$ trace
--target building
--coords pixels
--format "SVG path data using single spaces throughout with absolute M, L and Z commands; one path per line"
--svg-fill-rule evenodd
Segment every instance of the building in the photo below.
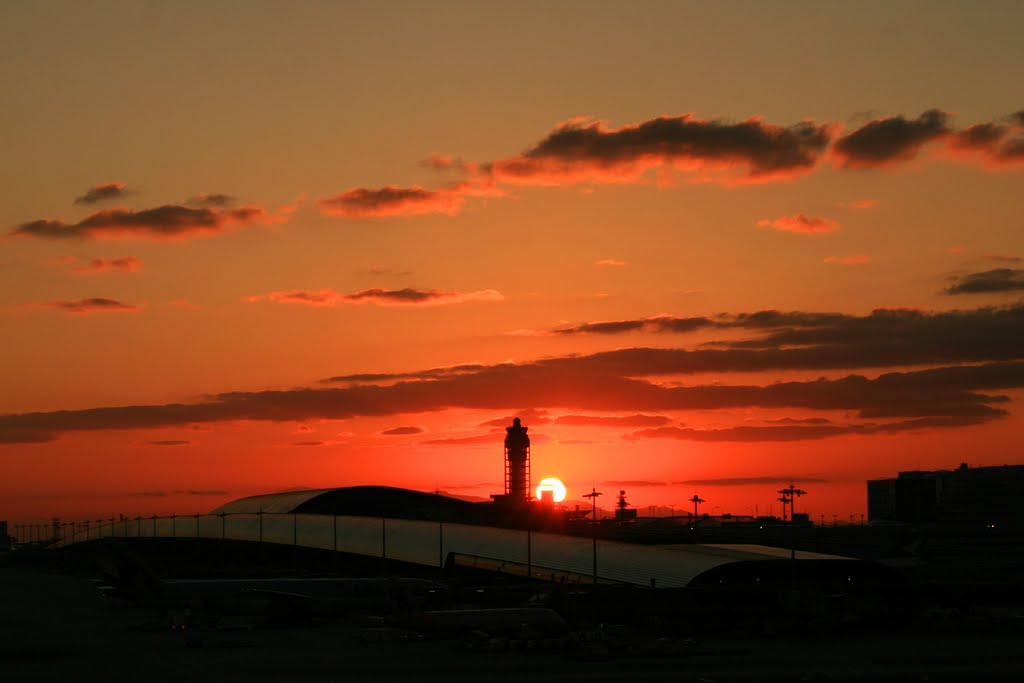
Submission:
M 868 515 L 870 521 L 890 521 L 923 523 L 1005 525 L 1024 526 L 1024 465 L 1009 465 L 972 468 L 962 463 L 957 469 L 951 470 L 900 472 L 896 478 L 867 481 Z

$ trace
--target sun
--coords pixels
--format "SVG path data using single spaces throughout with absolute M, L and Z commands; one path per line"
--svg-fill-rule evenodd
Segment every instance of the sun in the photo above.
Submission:
M 536 487 L 535 494 L 537 499 L 543 499 L 542 493 L 551 491 L 554 502 L 563 502 L 566 496 L 566 488 L 562 482 L 556 478 L 551 477 L 542 479 Z

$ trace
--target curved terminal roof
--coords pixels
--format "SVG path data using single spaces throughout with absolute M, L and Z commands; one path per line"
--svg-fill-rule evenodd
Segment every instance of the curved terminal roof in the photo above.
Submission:
M 573 577 L 577 580 L 591 580 L 594 558 L 594 540 L 584 537 L 463 522 L 481 521 L 479 505 L 450 497 L 391 487 L 362 486 L 287 492 L 247 497 L 222 505 L 211 514 L 181 523 L 172 519 L 112 527 L 114 535 L 169 536 L 191 536 L 291 544 L 432 566 L 451 561 L 520 575 Z M 644 545 L 597 540 L 598 580 L 646 586 L 672 587 L 755 581 L 757 577 L 788 576 L 789 550 L 750 544 L 694 544 Z M 798 551 L 795 556 L 811 572 L 865 574 L 852 565 L 868 564 L 838 556 Z
M 382 516 L 394 518 L 452 521 L 468 521 L 472 519 L 478 506 L 473 503 L 443 495 L 386 486 L 356 486 L 337 488 L 294 491 L 245 497 L 225 504 L 214 510 L 213 514 L 261 513 L 282 514 L 319 514 L 369 516 Z

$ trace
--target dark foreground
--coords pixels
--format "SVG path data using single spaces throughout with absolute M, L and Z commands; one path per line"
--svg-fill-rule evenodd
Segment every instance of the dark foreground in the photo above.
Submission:
M 176 683 L 212 681 L 556 681 L 799 681 L 1024 680 L 1024 633 L 985 633 L 808 639 L 706 640 L 669 656 L 600 657 L 583 658 L 558 652 L 521 652 L 499 642 L 476 652 L 460 640 L 386 642 L 356 624 L 327 624 L 319 626 L 173 632 L 144 609 L 116 608 L 102 598 L 88 579 L 66 570 L 0 564 L 0 680 L 9 683 L 28 681 L 172 681 Z

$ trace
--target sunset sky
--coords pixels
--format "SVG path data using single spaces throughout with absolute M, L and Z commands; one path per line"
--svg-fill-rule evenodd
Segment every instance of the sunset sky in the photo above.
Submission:
M 808 492 L 797 511 L 843 519 L 866 512 L 865 481 L 907 470 L 1024 463 L 1024 101 L 1021 97 L 1024 2 L 911 2 L 42 2 L 0 3 L 0 331 L 0 520 L 205 512 L 236 497 L 295 488 L 380 484 L 484 498 L 502 490 L 502 427 L 519 415 L 532 436 L 533 478 L 560 476 L 574 502 L 595 486 L 608 506 L 620 488 L 641 511 L 704 497 L 706 513 L 780 513 L 775 490 L 792 481 Z

